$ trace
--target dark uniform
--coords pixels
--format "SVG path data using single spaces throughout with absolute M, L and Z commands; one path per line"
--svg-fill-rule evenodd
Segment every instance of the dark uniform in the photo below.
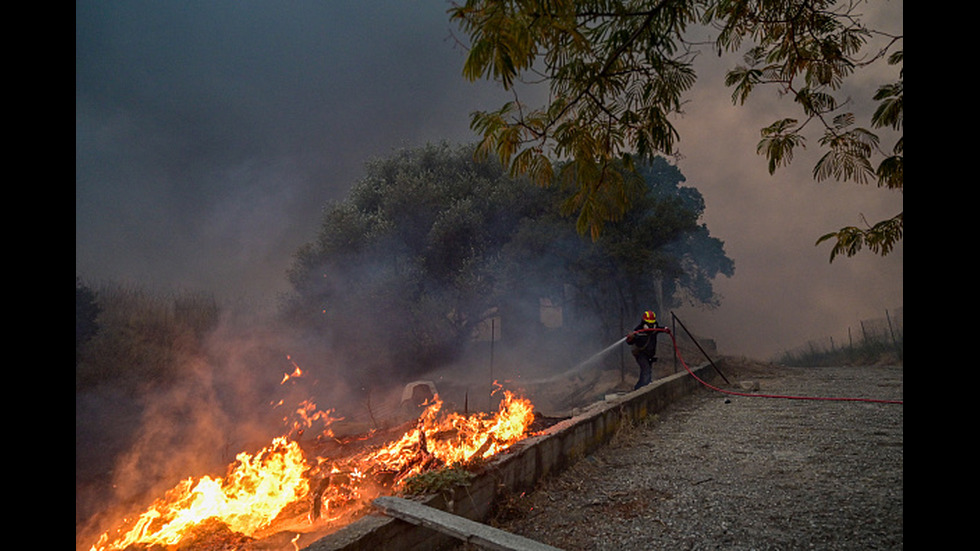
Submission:
M 632 346 L 631 351 L 635 358 L 640 370 L 639 378 L 633 390 L 638 389 L 652 382 L 652 364 L 657 361 L 656 354 L 658 331 L 652 331 L 637 332 L 646 329 L 660 328 L 655 315 L 652 311 L 648 311 L 643 314 L 643 319 L 627 337 L 627 343 Z

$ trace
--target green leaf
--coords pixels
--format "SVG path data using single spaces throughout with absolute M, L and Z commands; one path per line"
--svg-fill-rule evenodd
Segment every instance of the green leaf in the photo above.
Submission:
M 794 148 L 804 146 L 805 139 L 795 131 L 797 124 L 797 119 L 787 118 L 775 122 L 762 130 L 763 138 L 757 146 L 757 152 L 764 155 L 769 161 L 768 167 L 769 173 L 773 174 L 778 167 L 791 164 Z

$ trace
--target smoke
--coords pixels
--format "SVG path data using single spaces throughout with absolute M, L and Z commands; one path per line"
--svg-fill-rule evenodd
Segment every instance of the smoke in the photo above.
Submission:
M 282 329 L 273 318 L 253 312 L 231 311 L 200 343 L 178 341 L 173 343 L 174 377 L 162 383 L 107 380 L 97 386 L 76 390 L 76 538 L 79 549 L 87 549 L 103 531 L 113 526 L 123 514 L 139 512 L 186 477 L 221 476 L 240 452 L 255 453 L 276 437 L 288 433 L 299 419 L 297 412 L 305 401 L 318 404 L 342 403 L 349 392 L 342 384 L 318 385 L 320 381 L 337 381 L 328 362 L 304 366 L 305 375 L 287 378 L 300 364 L 289 354 L 295 349 L 306 355 L 310 349 Z
M 76 4 L 76 272 L 84 277 L 138 282 L 156 287 L 180 286 L 214 292 L 225 298 L 251 297 L 271 300 L 286 288 L 282 273 L 293 251 L 314 233 L 322 205 L 345 194 L 367 158 L 407 145 L 445 139 L 459 141 L 472 139 L 467 114 L 495 88 L 469 84 L 460 75 L 462 54 L 449 38 L 450 27 L 443 3 L 302 3 L 285 8 L 260 2 L 193 2 L 182 6 L 139 0 L 121 5 L 87 1 Z
M 857 256 L 829 261 L 831 243 L 815 244 L 820 236 L 847 226 L 864 226 L 903 212 L 903 192 L 847 182 L 815 181 L 812 168 L 823 153 L 814 134 L 794 156 L 792 164 L 769 174 L 765 157 L 755 152 L 762 128 L 784 117 L 802 118 L 792 97 L 773 88 L 759 88 L 745 105 L 733 105 L 730 88 L 724 86 L 724 72 L 742 62 L 737 54 L 720 57 L 705 55 L 697 59 L 699 79 L 676 126 L 681 137 L 679 166 L 691 186 L 703 193 L 706 206 L 704 221 L 714 235 L 722 239 L 736 266 L 735 276 L 714 282 L 722 303 L 717 309 L 679 308 L 677 314 L 700 333 L 715 338 L 722 353 L 767 359 L 809 340 L 827 337 L 843 338 L 860 320 L 884 317 L 887 310 L 902 307 L 904 247 L 902 242 L 885 258 L 863 249 Z M 860 126 L 869 127 L 875 87 L 898 78 L 897 68 L 880 63 L 859 70 L 843 92 L 849 110 L 856 114 Z M 902 34 L 902 4 L 886 3 L 862 6 L 868 21 L 881 30 Z M 890 149 L 894 140 L 878 129 L 884 149 Z
M 411 359 L 391 353 L 384 312 L 364 309 L 343 321 L 343 331 L 305 335 L 281 326 L 263 311 L 287 287 L 282 274 L 296 248 L 316 233 L 321 206 L 346 194 L 366 159 L 402 146 L 440 140 L 470 141 L 469 111 L 496 108 L 505 101 L 492 86 L 473 86 L 461 78 L 462 55 L 448 44 L 444 5 L 298 4 L 288 10 L 252 2 L 192 4 L 80 2 L 76 8 L 76 270 L 82 276 L 209 291 L 242 307 L 207 339 L 206 353 L 185 362 L 182 378 L 170 388 L 133 393 L 108 384 L 76 394 L 76 523 L 101 522 L 109 502 L 129 508 L 191 474 L 217 473 L 242 450 L 255 449 L 283 431 L 294 407 L 307 399 L 349 421 L 369 424 L 398 405 L 402 385 L 412 378 L 430 378 L 450 404 L 473 411 L 491 408 L 494 385 L 535 390 L 533 382 L 569 370 L 612 344 L 593 337 L 595 326 L 573 334 L 504 318 L 450 361 L 404 377 L 396 367 Z M 846 334 L 847 326 L 902 305 L 903 248 L 882 259 L 869 253 L 828 264 L 829 248 L 813 246 L 818 235 L 901 211 L 902 195 L 873 188 L 812 182 L 812 151 L 804 152 L 789 169 L 770 176 L 755 149 L 761 127 L 786 114 L 789 99 L 762 95 L 745 107 L 733 107 L 722 74 L 734 61 L 705 58 L 700 80 L 678 125 L 683 157 L 677 165 L 706 201 L 704 221 L 736 264 L 736 276 L 714 281 L 722 305 L 714 309 L 679 307 L 678 314 L 694 332 L 717 340 L 720 353 L 763 357 L 816 336 Z M 625 359 L 614 351 L 604 355 L 597 369 L 622 367 Z M 901 4 L 867 6 L 901 22 Z M 518 319 L 537 320 L 537 304 L 528 303 Z M 297 365 L 305 376 L 282 381 Z M 576 313 L 566 306 L 564 321 L 573 320 Z M 375 268 L 363 263 L 366 278 Z
M 406 418 L 401 398 L 406 383 L 416 378 L 434 381 L 446 411 L 485 411 L 496 408 L 500 388 L 518 391 L 528 388 L 522 381 L 571 366 L 585 356 L 575 350 L 596 351 L 596 347 L 547 336 L 541 328 L 509 327 L 506 333 L 526 337 L 501 340 L 499 320 L 494 326 L 496 338 L 473 341 L 453 361 L 413 375 L 399 371 L 398 360 L 379 352 L 384 349 L 384 327 L 373 324 L 376 346 L 350 345 L 329 332 L 313 336 L 251 311 L 230 311 L 198 347 L 175 342 L 175 357 L 181 358 L 178 377 L 164 384 L 139 386 L 137 390 L 111 381 L 76 393 L 76 536 L 78 549 L 87 549 L 103 531 L 114 526 L 122 514 L 138 512 L 187 477 L 222 476 L 239 452 L 255 453 L 277 436 L 288 434 L 301 441 L 315 439 L 327 426 L 320 423 L 297 431 L 298 413 L 306 403 L 338 420 L 331 426 L 338 436 L 387 427 Z M 367 314 L 362 320 L 347 320 L 350 326 L 377 321 Z M 369 360 L 376 369 L 363 370 Z
M 495 108 L 511 98 L 492 85 L 467 83 L 460 75 L 464 53 L 453 45 L 444 4 L 360 3 L 300 4 L 284 9 L 259 2 L 212 2 L 183 5 L 136 1 L 123 4 L 83 2 L 76 5 L 76 268 L 79 276 L 212 291 L 227 299 L 272 300 L 287 287 L 282 275 L 292 253 L 315 232 L 321 206 L 346 194 L 366 159 L 400 147 L 444 139 L 459 142 L 475 138 L 468 127 L 470 111 Z M 677 124 L 683 158 L 678 165 L 690 184 L 703 194 L 707 208 L 704 220 L 737 265 L 736 277 L 718 283 L 723 306 L 711 311 L 683 309 L 689 320 L 717 336 L 724 352 L 764 357 L 830 327 L 842 327 L 900 305 L 902 298 L 902 250 L 886 258 L 844 259 L 827 271 L 828 249 L 812 246 L 817 237 L 840 227 L 895 214 L 901 209 L 902 194 L 850 185 L 814 184 L 810 172 L 815 145 L 804 151 L 791 168 L 770 176 L 755 151 L 759 129 L 781 117 L 798 115 L 791 98 L 761 91 L 746 106 L 733 107 L 723 72 L 740 61 L 737 54 L 720 59 L 706 53 L 699 58 L 699 80 Z M 859 8 L 882 29 L 901 34 L 902 3 L 881 2 Z M 849 100 L 863 111 L 874 86 L 893 76 L 860 70 Z M 832 296 L 844 299 L 839 305 L 824 302 Z
M 135 394 L 110 382 L 76 393 L 76 532 L 80 548 L 85 548 L 124 513 L 138 512 L 186 477 L 221 476 L 240 451 L 254 453 L 279 435 L 288 434 L 301 441 L 316 438 L 324 426 L 297 429 L 298 413 L 307 404 L 339 421 L 330 427 L 337 435 L 361 433 L 406 419 L 402 401 L 405 384 L 418 379 L 433 381 L 447 411 L 479 412 L 496 409 L 503 388 L 527 397 L 547 414 L 562 409 L 554 400 L 561 383 L 622 367 L 623 355 L 614 353 L 622 342 L 603 342 L 598 320 L 580 314 L 569 303 L 543 307 L 534 294 L 534 300 L 510 302 L 508 309 L 476 328 L 477 338 L 468 335 L 451 356 L 433 357 L 431 363 L 405 359 L 393 344 L 413 333 L 392 310 L 354 305 L 332 321 L 307 331 L 283 321 L 279 312 L 245 304 L 227 306 L 221 319 L 199 342 L 174 341 L 172 355 L 180 360 L 176 378 L 164 384 L 139 386 Z M 317 272 L 319 283 L 349 296 L 372 296 L 380 289 L 398 292 L 391 278 L 378 273 L 387 264 L 370 254 L 342 264 L 343 272 Z M 549 278 L 535 279 L 554 270 L 541 263 L 536 270 L 521 270 L 520 286 L 533 290 L 549 287 Z M 436 300 L 427 319 L 446 315 L 446 303 Z M 381 246 L 381 256 L 391 251 Z M 627 366 L 632 380 L 632 363 Z

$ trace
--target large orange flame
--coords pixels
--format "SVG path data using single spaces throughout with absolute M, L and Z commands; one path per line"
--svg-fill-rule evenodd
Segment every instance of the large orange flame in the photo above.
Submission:
M 185 479 L 150 506 L 128 530 L 111 539 L 108 532 L 93 546 L 93 550 L 123 549 L 134 544 L 171 546 L 177 544 L 189 529 L 209 519 L 218 518 L 232 530 L 249 536 L 269 525 L 287 505 L 304 498 L 309 493 L 309 485 L 305 475 L 307 467 L 306 459 L 298 444 L 280 437 L 254 456 L 243 452 L 238 455 L 225 478 L 213 478 L 205 476 L 196 481 L 191 478 Z
M 457 413 L 440 414 L 442 402 L 437 395 L 420 416 L 416 425 L 399 438 L 378 447 L 370 447 L 343 458 L 310 458 L 296 441 L 281 436 L 255 455 L 240 453 L 224 478 L 185 479 L 155 502 L 135 520 L 102 535 L 90 551 L 108 551 L 124 549 L 128 546 L 176 546 L 196 527 L 207 521 L 219 521 L 233 532 L 251 538 L 275 532 L 276 520 L 286 511 L 306 507 L 306 523 L 330 523 L 361 507 L 381 491 L 396 492 L 404 480 L 415 474 L 441 466 L 466 465 L 501 452 L 525 437 L 534 417 L 531 403 L 506 391 L 496 414 L 461 415 Z M 330 436 L 329 427 L 323 434 Z
M 380 464 L 391 470 L 402 472 L 404 477 L 417 473 L 420 469 L 403 472 L 408 462 L 415 459 L 415 451 L 420 448 L 433 456 L 443 465 L 465 464 L 475 459 L 487 458 L 509 447 L 523 437 L 533 418 L 533 408 L 529 401 L 515 398 L 511 392 L 505 392 L 498 413 L 492 416 L 475 415 L 465 416 L 454 412 L 441 419 L 437 416 L 443 403 L 437 398 L 421 415 L 419 426 L 405 434 L 402 438 L 370 454 L 365 460 L 370 464 Z

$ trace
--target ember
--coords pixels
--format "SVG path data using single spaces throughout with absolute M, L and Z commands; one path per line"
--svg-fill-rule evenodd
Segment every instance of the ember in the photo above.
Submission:
M 172 549 L 212 534 L 226 541 L 232 539 L 240 543 L 233 548 L 248 549 L 247 542 L 281 532 L 315 532 L 352 520 L 377 495 L 399 492 L 406 480 L 414 475 L 442 467 L 466 465 L 502 452 L 526 436 L 534 419 L 533 408 L 529 401 L 505 392 L 498 411 L 493 414 L 464 415 L 441 412 L 442 402 L 437 395 L 412 426 L 400 435 L 381 444 L 355 446 L 352 452 L 332 437 L 334 456 L 321 458 L 315 449 L 304 449 L 297 441 L 283 435 L 254 455 L 240 453 L 224 478 L 185 479 L 138 517 L 103 535 L 90 551 L 159 548 Z M 315 415 L 304 408 L 304 415 Z M 330 436 L 329 427 L 323 433 Z

